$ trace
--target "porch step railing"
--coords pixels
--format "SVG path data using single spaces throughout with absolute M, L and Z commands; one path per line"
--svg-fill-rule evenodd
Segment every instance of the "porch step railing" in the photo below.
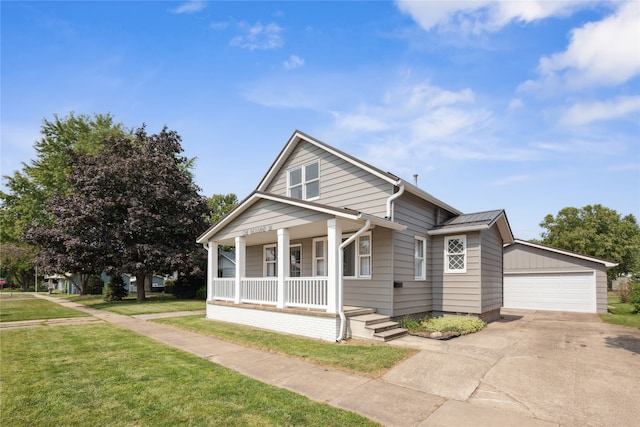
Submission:
M 298 277 L 296 278 L 287 278 L 285 282 L 286 292 L 285 307 L 291 307 L 313 309 L 327 309 L 327 285 L 328 281 L 326 277 Z M 275 276 L 267 278 L 242 278 L 240 285 L 240 302 L 265 305 L 277 305 L 278 297 L 278 280 Z M 235 278 L 214 278 L 212 288 L 213 294 L 211 298 L 215 300 L 235 301 Z

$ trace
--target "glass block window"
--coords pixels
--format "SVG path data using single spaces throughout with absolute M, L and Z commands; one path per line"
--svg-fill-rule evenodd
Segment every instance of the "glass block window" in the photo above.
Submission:
M 462 273 L 466 272 L 466 236 L 454 236 L 445 238 L 445 272 L 452 273 Z
M 319 197 L 319 161 L 314 162 L 288 171 L 288 195 L 293 198 L 307 200 L 315 199 Z

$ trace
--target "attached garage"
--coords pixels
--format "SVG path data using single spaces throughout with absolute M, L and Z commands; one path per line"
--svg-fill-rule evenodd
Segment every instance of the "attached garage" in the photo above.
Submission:
M 617 264 L 604 260 L 529 242 L 517 240 L 504 248 L 504 270 L 503 303 L 504 308 L 599 313 L 607 313 L 607 280 L 606 269 Z

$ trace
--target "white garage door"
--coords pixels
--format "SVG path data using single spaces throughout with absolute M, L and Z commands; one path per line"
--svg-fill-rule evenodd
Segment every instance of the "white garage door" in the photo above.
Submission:
M 580 312 L 596 312 L 596 292 L 595 275 L 591 273 L 555 273 L 551 274 L 504 274 L 504 308 L 529 309 Z

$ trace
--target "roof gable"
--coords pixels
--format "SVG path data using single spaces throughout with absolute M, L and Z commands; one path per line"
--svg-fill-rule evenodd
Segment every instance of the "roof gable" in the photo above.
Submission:
M 399 230 L 405 230 L 406 226 L 399 224 L 354 210 L 346 208 L 337 208 L 330 206 L 302 200 L 260 192 L 256 191 L 244 200 L 234 209 L 226 215 L 217 223 L 210 227 L 207 231 L 197 238 L 197 242 L 203 244 L 209 241 L 213 237 L 246 211 L 258 202 L 262 200 L 267 200 L 286 205 L 300 208 L 348 220 L 359 221 L 370 220 L 373 226 L 379 226 Z
M 346 153 L 328 145 L 298 130 L 296 130 L 258 185 L 255 191 L 265 191 L 271 182 L 285 163 L 287 159 L 293 152 L 298 145 L 303 141 L 309 143 L 342 159 L 394 185 L 399 181 L 398 177 L 390 173 L 381 170 Z
M 599 258 L 585 255 L 570 251 L 556 248 L 549 246 L 530 242 L 518 239 L 515 239 L 513 243 L 504 246 L 507 248 L 514 247 L 520 245 L 534 248 L 549 252 L 560 254 L 571 257 L 605 265 L 605 267 L 609 268 L 614 267 L 618 265 L 618 263 L 613 262 Z

